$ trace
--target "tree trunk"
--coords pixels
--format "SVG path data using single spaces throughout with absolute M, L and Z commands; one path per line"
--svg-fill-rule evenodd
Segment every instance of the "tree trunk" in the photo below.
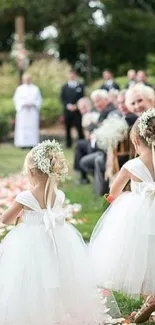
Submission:
M 18 45 L 19 46 L 23 47 L 24 49 L 24 43 L 25 27 L 25 20 L 24 16 L 19 14 L 15 18 L 15 37 L 16 37 L 15 41 Z M 16 62 L 19 75 L 19 84 L 23 83 L 22 82 L 22 76 L 24 71 L 23 70 L 21 66 L 21 62 L 17 59 L 17 61 Z
M 15 33 L 17 37 L 17 40 L 16 41 L 20 43 L 24 44 L 24 40 L 25 28 L 25 21 L 24 16 L 19 15 L 15 17 Z
M 92 79 L 92 63 L 91 48 L 91 44 L 90 40 L 87 40 L 86 43 L 86 49 L 87 59 L 86 74 L 86 80 L 87 84 L 90 84 Z

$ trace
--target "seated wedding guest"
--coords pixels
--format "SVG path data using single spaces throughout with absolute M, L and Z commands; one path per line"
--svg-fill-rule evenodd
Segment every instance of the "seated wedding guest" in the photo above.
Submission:
M 127 91 L 126 90 L 122 90 L 119 94 L 117 98 L 117 108 L 122 115 L 125 119 L 129 126 L 129 127 L 133 126 L 133 125 L 135 122 L 137 118 L 137 115 L 133 114 L 135 113 L 130 112 L 127 106 L 125 100 L 126 102 L 126 95 Z
M 147 86 L 151 86 L 150 87 L 152 86 L 147 82 L 147 76 L 145 71 L 143 70 L 138 70 L 136 76 L 136 81 L 137 83 L 141 83 Z
M 81 115 L 83 115 L 91 111 L 92 109 L 92 103 L 89 97 L 83 97 L 79 99 L 77 103 L 78 110 L 80 111 Z
M 135 85 L 136 83 L 136 71 L 134 69 L 130 69 L 129 71 L 128 69 L 127 75 L 128 81 L 125 88 L 129 88 Z
M 112 89 L 115 89 L 120 90 L 120 86 L 114 81 L 114 78 L 113 74 L 110 70 L 104 70 L 103 73 L 104 84 L 101 87 L 101 89 L 104 89 L 108 91 Z
M 92 174 L 94 177 L 94 186 L 95 192 L 97 196 L 100 196 L 106 193 L 108 190 L 109 185 L 107 180 L 105 180 L 104 176 L 106 168 L 106 154 L 102 151 L 97 151 L 94 153 L 92 153 L 83 157 L 80 162 L 81 169 L 86 173 L 88 174 Z M 126 105 L 125 104 L 125 98 L 126 90 L 122 90 L 119 94 L 117 98 L 117 104 L 118 114 L 120 111 L 120 116 L 124 117 L 124 118 L 129 126 L 130 127 L 134 124 L 137 118 L 137 116 L 129 111 Z M 120 167 L 129 159 L 129 155 L 125 155 L 125 156 L 120 157 L 119 161 Z
M 93 108 L 91 99 L 88 97 L 83 97 L 77 102 L 77 106 L 81 114 L 82 118 L 82 125 L 84 132 L 85 138 L 89 138 L 89 135 L 91 131 L 94 127 L 98 121 L 99 117 L 99 112 L 98 112 Z
M 109 98 L 110 102 L 114 104 L 116 107 L 117 103 L 117 99 L 119 92 L 120 91 L 116 89 L 112 89 L 110 90 L 109 91 Z
M 150 108 L 155 106 L 155 91 L 151 87 L 143 85 L 144 84 L 137 84 L 131 88 L 127 90 L 126 95 L 126 106 L 128 107 L 129 111 L 137 115 L 137 116 L 141 115 L 144 111 Z
M 129 110 L 126 104 L 126 96 L 127 90 L 122 90 L 119 94 L 117 100 L 117 107 L 122 116 L 123 116 L 129 127 L 130 129 L 133 126 L 138 117 L 137 115 L 129 111 Z M 118 159 L 120 169 L 124 163 L 129 160 L 129 155 L 124 155 L 126 156 L 120 156 Z
M 42 97 L 39 89 L 36 85 L 32 83 L 32 79 L 30 75 L 24 74 L 22 78 L 22 85 L 18 86 L 16 89 L 13 99 L 16 111 L 15 128 L 14 143 L 16 147 L 25 148 L 31 148 L 39 143 L 39 134 L 40 110 L 42 102 Z
M 75 153 L 75 157 L 74 168 L 76 171 L 80 172 L 80 183 L 84 184 L 89 183 L 89 180 L 87 176 L 87 171 L 91 170 L 91 174 L 94 169 L 94 162 L 99 150 L 98 149 L 96 145 L 96 141 L 92 132 L 94 130 L 91 130 L 90 136 L 89 140 L 78 141 L 76 146 Z M 110 103 L 108 91 L 99 89 L 92 92 L 91 96 L 94 106 L 99 113 L 100 113 L 98 121 L 96 125 L 96 128 L 100 126 L 101 124 L 111 113 L 116 112 L 116 107 L 111 103 Z

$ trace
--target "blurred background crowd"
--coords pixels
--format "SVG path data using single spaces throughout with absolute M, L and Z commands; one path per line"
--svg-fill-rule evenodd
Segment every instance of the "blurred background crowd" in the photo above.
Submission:
M 127 82 L 124 89 L 115 80 L 113 73 L 109 70 L 103 70 L 103 81 L 98 88 L 91 91 L 90 96 L 86 95 L 87 93 L 84 83 L 79 79 L 75 70 L 71 69 L 66 76 L 66 82 L 62 87 L 60 91 L 59 98 L 62 108 L 61 127 L 64 127 L 65 133 L 65 144 L 67 148 L 73 148 L 74 156 L 73 168 L 77 173 L 77 183 L 84 184 L 93 183 L 94 189 L 97 196 L 101 196 L 109 191 L 109 184 L 115 174 L 127 160 L 133 156 L 129 139 L 130 130 L 137 118 L 141 113 L 155 105 L 155 94 L 153 86 L 148 83 L 146 72 L 142 70 L 137 71 L 130 69 L 127 73 Z M 15 122 L 14 143 L 16 147 L 25 148 L 31 148 L 39 142 L 40 126 L 40 111 L 42 104 L 42 96 L 39 88 L 33 82 L 30 74 L 24 74 L 22 78 L 22 84 L 16 88 L 13 98 L 16 114 Z M 76 129 L 76 136 L 73 140 L 72 132 L 72 128 Z

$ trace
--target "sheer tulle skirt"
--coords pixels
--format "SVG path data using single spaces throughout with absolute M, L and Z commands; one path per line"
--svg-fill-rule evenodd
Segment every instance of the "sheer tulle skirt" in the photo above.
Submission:
M 87 256 L 86 247 L 77 231 L 71 225 L 57 226 L 55 229 L 56 251 L 50 236 L 45 231 L 44 225 L 33 225 L 21 224 L 7 235 L 0 247 L 0 325 L 49 325 L 57 323 L 68 324 L 83 324 L 105 322 L 110 321 L 105 305 L 102 305 L 97 295 L 97 291 L 93 282 L 90 264 Z
M 124 193 L 117 199 L 113 203 L 101 218 L 97 224 L 92 235 L 90 243 L 90 255 L 96 279 L 97 284 L 109 289 L 120 291 L 138 298 L 141 293 L 146 295 L 155 294 L 155 260 L 154 256 L 155 248 L 155 201 L 152 197 L 144 198 L 139 195 L 131 193 Z

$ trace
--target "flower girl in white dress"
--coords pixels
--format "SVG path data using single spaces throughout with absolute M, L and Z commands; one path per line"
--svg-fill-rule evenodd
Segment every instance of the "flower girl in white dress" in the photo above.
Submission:
M 141 294 L 146 296 L 149 295 L 155 296 L 155 109 L 150 109 L 142 114 L 133 127 L 131 133 L 131 139 L 137 152 L 139 157 L 128 161 L 122 168 L 111 187 L 110 191 L 110 195 L 114 200 L 98 222 L 92 234 L 90 245 L 90 255 L 93 263 L 97 284 L 109 289 L 120 291 L 133 296 L 137 297 Z M 155 298 L 149 297 L 145 305 L 137 316 L 136 322 L 140 322 L 146 320 L 155 308 Z M 129 180 L 131 180 L 131 192 L 121 192 Z
M 7 235 L 1 244 L 0 249 L 0 325 L 45 325 L 60 324 L 65 325 L 102 324 L 110 322 L 111 318 L 107 313 L 104 300 L 100 300 L 97 294 L 97 290 L 94 284 L 85 245 L 79 232 L 72 226 L 64 222 L 68 212 L 64 206 L 65 196 L 63 192 L 57 189 L 57 181 L 67 174 L 67 164 L 60 146 L 55 140 L 51 141 L 48 140 L 43 142 L 31 150 L 26 157 L 25 162 L 25 169 L 33 189 L 18 194 L 12 206 L 2 215 L 1 219 L 4 224 L 10 223 L 17 218 L 18 214 L 23 210 L 23 214 L 22 223 L 20 223 Z

